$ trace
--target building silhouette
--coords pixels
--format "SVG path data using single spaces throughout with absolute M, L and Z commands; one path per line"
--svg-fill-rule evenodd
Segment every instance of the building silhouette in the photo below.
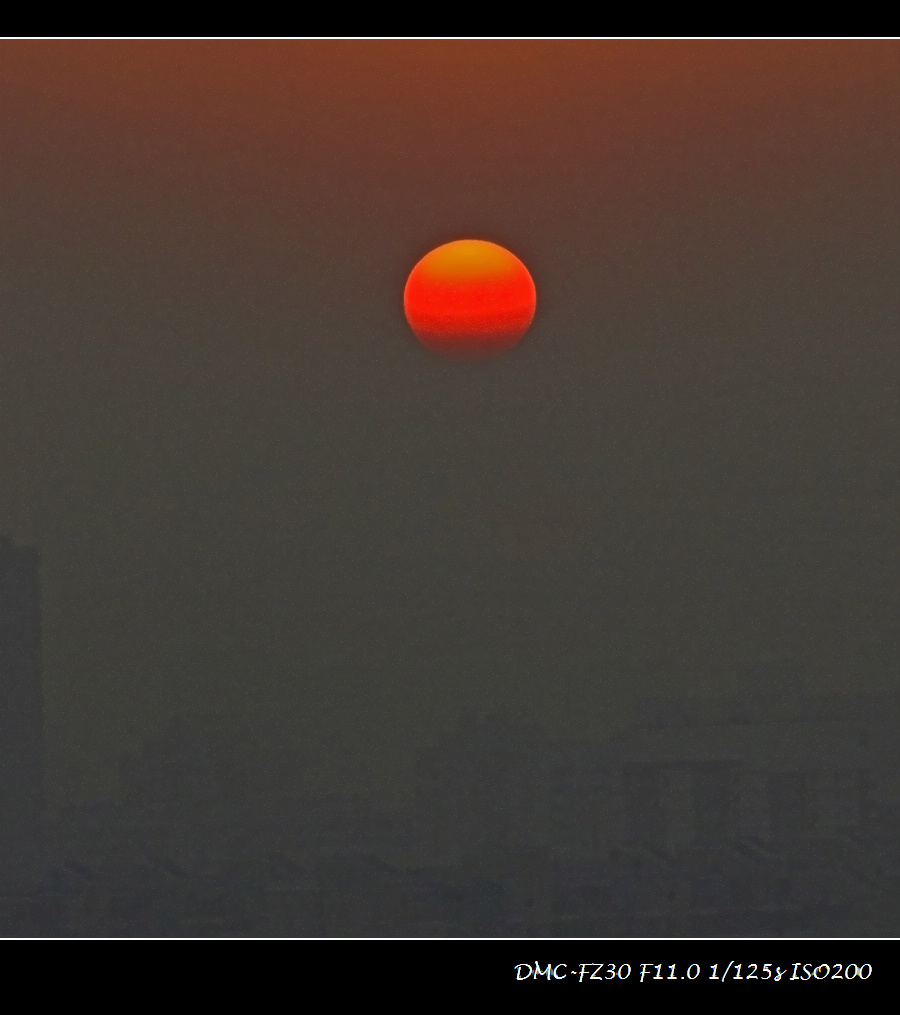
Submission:
M 639 700 L 632 726 L 608 747 L 622 778 L 620 822 L 616 838 L 672 847 L 705 846 L 753 837 L 776 842 L 789 842 L 811 837 L 840 835 L 865 831 L 898 800 L 897 737 L 900 704 L 895 694 L 814 694 L 807 691 L 795 666 L 769 661 L 745 667 L 737 694 L 714 697 L 658 697 Z
M 41 686 L 39 560 L 36 548 L 16 546 L 6 537 L 0 537 L 0 891 L 38 884 L 44 873 L 45 853 L 45 820 L 43 702 Z
M 42 894 L 21 892 L 5 924 L 19 935 L 37 924 L 57 935 L 174 936 L 778 937 L 895 935 L 900 924 L 899 707 L 896 695 L 812 693 L 795 666 L 768 661 L 744 668 L 735 694 L 639 698 L 631 722 L 614 738 L 552 736 L 527 711 L 496 709 L 466 711 L 415 758 L 411 794 L 396 813 L 369 797 L 286 788 L 276 814 L 246 806 L 236 773 L 250 757 L 214 716 L 183 717 L 155 732 L 131 760 L 121 799 L 89 815 L 83 809 L 59 848 Z

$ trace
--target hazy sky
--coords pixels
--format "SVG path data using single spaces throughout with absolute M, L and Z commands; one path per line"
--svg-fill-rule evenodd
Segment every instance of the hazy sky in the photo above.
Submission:
M 900 43 L 882 42 L 478 41 L 6 41 L 0 42 L 0 287 L 0 530 L 42 549 L 45 679 L 51 774 L 57 799 L 99 790 L 122 752 L 158 718 L 196 708 L 242 713 L 258 731 L 326 744 L 337 717 L 374 758 L 396 757 L 467 704 L 518 701 L 560 723 L 600 730 L 630 689 L 729 690 L 739 662 L 766 652 L 797 657 L 814 687 L 882 686 L 897 678 L 900 334 Z M 538 286 L 538 316 L 520 348 L 493 363 L 463 364 L 438 359 L 416 344 L 403 319 L 402 292 L 409 269 L 433 246 L 463 236 L 503 243 L 526 263 Z

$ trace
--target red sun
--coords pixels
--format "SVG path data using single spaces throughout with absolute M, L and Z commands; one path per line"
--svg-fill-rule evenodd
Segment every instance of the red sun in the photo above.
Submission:
M 411 329 L 425 347 L 441 355 L 468 358 L 489 356 L 504 352 L 517 345 L 532 323 L 536 307 L 536 290 L 530 273 L 517 257 L 499 245 L 481 240 L 466 239 L 451 242 L 435 248 L 416 264 L 407 281 L 404 293 L 404 310 Z

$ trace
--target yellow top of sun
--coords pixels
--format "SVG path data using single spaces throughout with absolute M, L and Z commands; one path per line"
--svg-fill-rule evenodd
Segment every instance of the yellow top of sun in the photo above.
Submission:
M 488 241 L 473 239 L 462 239 L 445 244 L 434 249 L 421 260 L 418 267 L 429 275 L 458 279 L 506 274 L 517 267 L 520 262 L 513 254 L 504 248 Z

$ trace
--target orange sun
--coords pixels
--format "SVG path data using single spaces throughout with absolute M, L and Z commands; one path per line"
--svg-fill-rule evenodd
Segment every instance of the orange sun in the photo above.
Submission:
M 518 344 L 533 320 L 536 306 L 536 293 L 533 280 L 524 264 L 505 248 L 487 241 L 468 239 L 454 241 L 435 248 L 416 264 L 407 281 L 404 293 L 404 309 L 411 329 L 424 346 L 439 354 L 460 357 L 481 357 L 504 352 Z

